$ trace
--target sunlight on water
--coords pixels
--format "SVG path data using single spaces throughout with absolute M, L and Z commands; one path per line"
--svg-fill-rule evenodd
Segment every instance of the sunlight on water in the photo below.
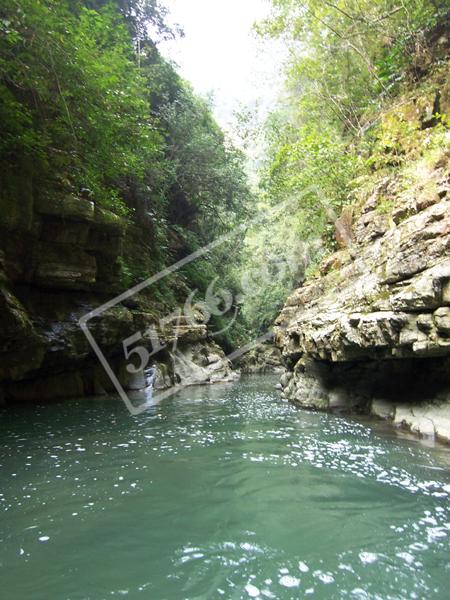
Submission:
M 450 452 L 442 447 L 430 448 L 362 422 L 301 411 L 277 399 L 273 379 L 252 377 L 235 384 L 188 389 L 137 418 L 131 417 L 117 399 L 83 400 L 45 406 L 16 408 L 1 413 L 0 573 L 3 598 L 93 600 L 115 597 L 185 600 L 268 598 L 445 598 L 450 584 L 449 534 L 450 530 Z

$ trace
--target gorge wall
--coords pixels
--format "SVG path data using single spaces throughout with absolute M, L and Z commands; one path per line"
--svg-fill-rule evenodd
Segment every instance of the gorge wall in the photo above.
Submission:
M 30 187 L 23 190 L 20 203 L 3 188 L 0 198 L 2 217 L 0 232 L 0 395 L 3 402 L 41 400 L 113 392 L 114 388 L 94 354 L 79 324 L 80 317 L 126 289 L 123 279 L 123 260 L 140 266 L 142 271 L 152 273 L 152 239 L 149 227 L 136 219 L 126 220 L 96 205 L 91 200 L 63 194 L 47 198 L 35 198 Z M 168 323 L 160 334 L 160 345 L 168 345 L 153 357 L 158 366 L 157 387 L 231 379 L 234 375 L 221 348 L 209 338 L 206 325 L 179 319 L 175 324 Z M 91 323 L 90 327 L 103 352 L 110 359 L 124 387 L 136 385 L 136 378 L 127 373 L 122 341 L 136 332 L 158 324 L 159 317 L 166 315 L 169 308 L 158 299 L 152 288 L 119 304 Z M 177 354 L 171 353 L 170 347 L 177 337 Z M 150 340 L 143 340 L 151 350 Z
M 6 401 L 37 400 L 109 391 L 111 387 L 78 322 L 81 317 L 232 230 L 244 218 L 252 195 L 245 172 L 244 155 L 234 147 L 214 118 L 210 102 L 198 96 L 157 48 L 160 41 L 178 36 L 166 20 L 167 11 L 159 2 L 86 0 L 81 2 L 28 0 L 22 8 L 11 2 L 2 5 L 0 48 L 0 118 L 2 131 L 0 154 L 0 397 Z M 169 319 L 191 296 L 204 294 L 213 278 L 205 269 L 215 259 L 220 277 L 226 274 L 227 265 L 213 252 L 199 265 L 189 265 L 133 297 L 125 298 L 88 324 L 97 342 L 124 384 L 128 385 L 127 354 L 136 363 L 147 352 L 160 364 L 158 385 L 203 379 L 212 380 L 230 375 L 230 363 L 216 360 L 224 354 L 204 326 L 205 318 L 193 309 L 188 319 Z M 151 336 L 145 334 L 153 327 L 158 330 L 159 346 L 154 354 Z M 185 365 L 197 360 L 189 377 Z M 175 340 L 179 356 L 174 355 Z
M 325 271 L 334 260 L 334 269 L 298 290 L 291 296 L 277 321 L 277 340 L 289 369 L 282 379 L 285 396 L 305 406 L 323 409 L 339 408 L 344 410 L 373 411 L 406 423 L 423 433 L 434 433 L 450 441 L 450 214 L 448 198 L 446 194 L 430 206 L 417 208 L 417 213 L 397 223 L 389 217 L 377 218 L 377 235 L 365 225 L 372 209 L 369 203 L 355 224 L 355 246 L 331 257 L 323 267 Z M 437 405 L 424 409 L 422 403 Z
M 447 133 L 442 133 L 441 150 L 423 159 L 423 152 L 408 167 L 416 175 L 406 184 L 401 180 L 399 168 L 395 168 L 378 173 L 369 193 L 345 209 L 337 224 L 337 236 L 342 248 L 324 260 L 317 275 L 291 294 L 276 322 L 276 341 L 282 352 L 286 368 L 282 380 L 283 396 L 307 408 L 373 413 L 424 435 L 436 436 L 448 442 L 450 437 L 450 158 Z M 411 101 L 401 109 L 416 126 L 419 139 L 427 140 L 426 110 L 416 101 Z M 432 90 L 428 103 L 432 106 L 437 94 L 448 102 L 449 84 L 444 89 Z

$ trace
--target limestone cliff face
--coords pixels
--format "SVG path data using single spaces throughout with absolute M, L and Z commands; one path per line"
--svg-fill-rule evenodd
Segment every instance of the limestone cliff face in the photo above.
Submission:
M 422 432 L 434 433 L 450 441 L 450 394 L 450 226 L 449 161 L 445 159 L 430 167 L 420 185 L 398 195 L 394 178 L 383 178 L 359 211 L 353 223 L 347 218 L 347 246 L 324 261 L 320 267 L 320 276 L 308 282 L 291 295 L 276 322 L 276 340 L 288 369 L 282 378 L 284 396 L 305 406 L 328 410 L 334 408 L 374 412 Z M 432 402 L 440 408 L 432 412 L 437 422 L 424 415 L 424 404 Z M 392 197 L 389 211 L 379 211 L 381 197 Z M 424 190 L 425 180 L 434 184 Z
M 124 256 L 131 263 L 138 264 L 143 272 L 152 273 L 151 229 L 144 223 L 128 222 L 97 206 L 90 200 L 61 194 L 58 198 L 36 199 L 29 188 L 23 190 L 21 201 L 0 193 L 0 208 L 2 215 L 0 226 L 0 401 L 47 399 L 101 393 L 113 389 L 77 321 L 89 311 L 109 300 L 125 289 L 122 267 Z M 168 345 L 154 358 L 159 364 L 159 384 L 163 387 L 176 383 L 195 383 L 202 373 L 203 380 L 210 381 L 232 377 L 231 367 L 220 348 L 210 341 L 205 327 L 199 323 L 177 323 L 161 332 L 160 343 Z M 135 385 L 125 368 L 122 341 L 136 332 L 157 324 L 165 309 L 150 290 L 112 308 L 90 325 L 95 338 L 111 362 L 124 386 Z M 179 357 L 169 351 L 175 335 L 178 339 Z M 197 374 L 188 373 L 188 363 Z
M 283 370 L 280 350 L 270 342 L 258 344 L 247 352 L 236 361 L 240 371 L 245 374 L 259 374 L 284 371 Z

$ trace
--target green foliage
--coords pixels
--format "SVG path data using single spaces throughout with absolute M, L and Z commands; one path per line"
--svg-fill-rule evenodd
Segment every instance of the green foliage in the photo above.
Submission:
M 0 7 L 0 171 L 8 180 L 8 199 L 14 198 L 14 182 L 26 177 L 30 196 L 67 194 L 86 198 L 126 219 L 130 228 L 139 229 L 141 243 L 126 252 L 120 263 L 122 287 L 126 288 L 218 239 L 227 240 L 185 267 L 169 283 L 163 280 L 154 290 L 154 301 L 163 305 L 183 304 L 188 294 L 200 302 L 219 283 L 218 306 L 210 318 L 213 329 L 220 332 L 220 341 L 230 348 L 269 326 L 289 292 L 314 270 L 321 255 L 335 247 L 333 223 L 352 194 L 355 178 L 368 179 L 376 169 L 405 168 L 416 146 L 428 144 L 427 160 L 435 160 L 448 138 L 448 115 L 430 115 L 438 135 L 430 136 L 417 120 L 391 100 L 404 82 L 420 78 L 428 66 L 434 38 L 429 34 L 446 16 L 448 0 L 331 0 L 272 0 L 273 15 L 258 27 L 263 35 L 285 37 L 291 51 L 286 76 L 286 94 L 267 120 L 264 133 L 266 153 L 260 168 L 260 186 L 257 194 L 250 191 L 245 172 L 245 159 L 214 122 L 209 102 L 199 98 L 159 53 L 149 32 L 156 38 L 174 36 L 165 21 L 166 11 L 157 0 L 11 0 Z M 268 217 L 244 231 L 239 226 L 255 214 Z M 240 125 L 249 140 L 250 114 L 240 114 Z M 379 107 L 389 102 L 391 107 L 378 123 Z M 232 297 L 229 315 L 219 310 Z M 390 207 L 381 203 L 378 210 L 387 213 Z M 20 188 L 16 185 L 16 202 L 20 203 Z
M 133 285 L 139 281 L 139 279 L 133 269 L 131 265 L 126 262 L 123 257 L 119 257 L 118 261 L 120 269 L 120 280 L 122 289 L 124 290 L 128 289 Z
M 71 2 L 25 0 L 20 2 L 13 0 L 1 20 L 8 23 L 9 35 L 0 42 L 1 70 L 1 121 L 8 126 L 2 138 L 0 161 L 16 164 L 23 156 L 37 159 L 34 178 L 44 186 L 53 181 L 77 191 L 88 190 L 99 204 L 125 214 L 115 182 L 130 173 L 141 179 L 147 165 L 158 160 L 161 149 L 161 140 L 154 124 L 148 119 L 149 111 L 144 94 L 144 81 L 135 64 L 133 47 L 126 27 L 113 7 L 108 5 L 98 12 L 81 7 L 77 13 L 71 11 Z
M 256 332 L 272 323 L 290 290 L 316 271 L 318 260 L 327 252 L 336 249 L 335 222 L 343 206 L 354 199 L 354 189 L 364 179 L 370 180 L 374 170 L 390 170 L 406 165 L 417 148 L 431 147 L 436 136 L 428 136 L 417 117 L 418 105 L 402 107 L 402 102 L 393 102 L 403 86 L 415 82 L 432 66 L 436 42 L 445 30 L 449 0 L 330 0 L 272 0 L 272 15 L 256 27 L 261 36 L 283 38 L 289 49 L 289 59 L 286 66 L 285 93 L 268 119 L 265 128 L 266 158 L 260 172 L 263 211 L 278 206 L 284 206 L 282 215 L 247 236 L 240 273 L 259 273 L 253 292 L 247 295 L 243 307 L 243 314 L 250 329 Z M 380 201 L 378 212 L 387 213 L 392 209 L 391 201 Z M 446 120 L 435 114 L 432 119 L 445 127 Z M 289 268 L 276 272 L 277 260 Z M 437 90 L 429 90 L 431 98 Z
M 393 201 L 383 196 L 380 196 L 377 200 L 376 210 L 381 214 L 388 214 L 393 210 L 394 206 L 394 205 Z
M 447 0 L 405 0 L 399 3 L 394 0 L 335 0 L 331 2 L 319 0 L 272 0 L 273 15 L 257 27 L 262 35 L 284 37 L 290 46 L 291 58 L 288 73 L 287 86 L 304 109 L 303 114 L 318 120 L 325 117 L 328 122 L 338 123 L 345 131 L 359 133 L 364 126 L 362 117 L 367 108 L 378 108 L 382 99 L 396 91 L 400 81 L 405 78 L 408 70 L 415 76 L 419 74 L 423 58 L 430 50 L 427 32 L 441 21 L 445 22 L 449 8 Z
M 148 29 L 151 28 L 152 32 L 164 38 L 172 38 L 175 34 L 168 26 L 165 19 L 168 11 L 158 0 L 84 0 L 81 4 L 98 11 L 108 5 L 114 4 L 123 17 L 133 39 L 141 39 L 144 43 L 150 41 L 148 37 Z
M 0 171 L 7 180 L 8 202 L 20 204 L 22 187 L 16 183 L 25 177 L 32 197 L 67 194 L 91 199 L 96 205 L 127 219 L 130 236 L 126 237 L 124 255 L 119 261 L 121 286 L 125 289 L 195 251 L 222 235 L 231 233 L 247 214 L 251 195 L 246 179 L 243 155 L 231 145 L 214 120 L 210 105 L 195 95 L 190 87 L 160 55 L 150 34 L 156 38 L 174 36 L 165 21 L 166 10 L 158 0 L 13 0 L 0 6 Z M 163 306 L 173 307 L 193 291 L 204 296 L 211 281 L 218 276 L 225 282 L 231 277 L 225 249 L 218 249 L 194 266 L 152 287 L 152 299 Z
M 241 210 L 248 193 L 242 165 L 242 156 L 226 142 L 206 103 L 195 97 L 190 88 L 160 56 L 146 33 L 138 65 L 134 43 L 126 23 L 133 22 L 132 32 L 144 36 L 145 22 L 163 28 L 163 13 L 157 12 L 158 2 L 132 0 L 109 3 L 100 0 L 83 2 L 47 0 L 13 0 L 8 8 L 2 9 L 0 24 L 4 34 L 0 42 L 0 83 L 1 117 L 4 130 L 0 144 L 0 161 L 15 164 L 23 157 L 31 157 L 36 161 L 35 176 L 46 185 L 52 179 L 79 192 L 89 193 L 96 202 L 122 214 L 127 213 L 120 201 L 125 200 L 131 209 L 138 211 L 140 199 L 145 211 L 155 208 L 160 226 L 168 196 L 173 198 L 172 214 L 177 213 L 179 195 L 183 197 L 187 215 L 177 214 L 178 222 L 187 225 L 184 216 L 202 226 L 208 226 L 217 221 L 216 211 Z M 132 177 L 133 185 L 123 183 L 124 179 Z
M 295 286 L 300 285 L 305 278 L 305 272 L 317 263 L 326 251 L 335 249 L 334 224 L 351 191 L 351 182 L 359 167 L 359 160 L 355 153 L 347 152 L 347 145 L 333 124 L 310 121 L 295 125 L 295 107 L 289 104 L 270 116 L 266 126 L 267 154 L 260 171 L 261 193 L 261 202 L 258 209 L 262 214 L 274 212 L 274 217 L 247 234 L 240 275 L 245 278 L 248 273 L 254 281 L 253 289 L 246 295 L 242 311 L 247 326 L 255 335 L 265 331 L 270 327 L 287 297 Z
M 159 112 L 160 117 L 166 131 L 167 151 L 170 159 L 172 182 L 171 190 L 173 199 L 170 209 L 171 219 L 178 224 L 189 223 L 204 243 L 221 233 L 226 232 L 244 216 L 250 193 L 245 175 L 243 155 L 226 140 L 223 133 L 212 118 L 210 108 L 205 101 L 194 96 L 189 86 L 183 82 L 177 90 L 173 98 L 163 104 Z
M 308 219 L 322 218 L 325 213 L 338 211 L 346 200 L 349 192 L 349 182 L 354 174 L 357 162 L 355 156 L 347 150 L 346 143 L 335 129 L 325 124 L 312 122 L 296 127 L 289 122 L 278 118 L 272 132 L 273 123 L 269 122 L 269 159 L 262 175 L 262 183 L 267 194 L 278 202 L 294 195 L 299 195 L 306 189 L 316 190 L 316 194 L 305 195 L 300 207 L 308 212 Z

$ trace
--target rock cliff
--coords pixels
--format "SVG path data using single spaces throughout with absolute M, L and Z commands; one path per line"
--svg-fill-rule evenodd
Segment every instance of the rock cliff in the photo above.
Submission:
M 260 343 L 240 357 L 236 362 L 241 372 L 245 374 L 258 374 L 283 371 L 281 358 L 281 354 L 278 348 L 269 342 L 270 343 Z
M 445 149 L 433 160 L 414 164 L 416 177 L 409 185 L 401 187 L 395 170 L 379 176 L 366 198 L 351 210 L 347 208 L 337 223 L 337 239 L 342 248 L 321 262 L 319 274 L 291 294 L 276 322 L 276 342 L 281 349 L 287 369 L 282 377 L 283 395 L 303 406 L 324 410 L 336 409 L 350 411 L 370 412 L 423 434 L 435 435 L 450 442 L 450 157 Z
M 154 273 L 152 238 L 149 226 L 136 220 L 127 221 L 104 209 L 99 208 L 91 200 L 62 194 L 56 198 L 34 198 L 31 189 L 25 188 L 20 203 L 3 189 L 0 198 L 1 219 L 0 234 L 0 401 L 40 400 L 103 393 L 114 390 L 79 326 L 79 318 L 125 289 L 123 261 L 137 265 L 146 273 Z M 210 340 L 205 326 L 197 322 L 181 323 L 164 326 L 160 334 L 161 351 L 153 358 L 158 364 L 158 386 L 163 387 L 178 383 L 212 382 L 233 377 L 231 366 L 218 346 Z M 131 378 L 126 368 L 122 342 L 136 332 L 158 324 L 159 317 L 167 314 L 168 307 L 163 305 L 152 288 L 110 309 L 90 324 L 95 338 L 110 361 L 124 386 L 136 386 L 136 378 Z M 177 353 L 169 351 L 177 337 Z

